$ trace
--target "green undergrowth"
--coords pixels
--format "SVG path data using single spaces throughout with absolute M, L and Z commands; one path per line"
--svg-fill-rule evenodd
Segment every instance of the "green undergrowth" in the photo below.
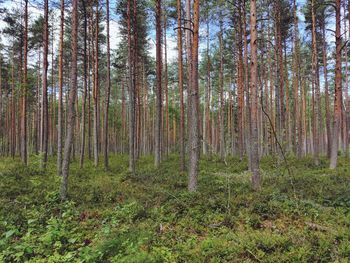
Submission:
M 327 160 L 322 160 L 320 166 L 315 167 L 311 158 L 299 160 L 289 158 L 290 175 L 284 163 L 278 163 L 271 157 L 263 159 L 261 165 L 263 184 L 261 191 L 253 192 L 250 186 L 250 175 L 247 171 L 247 162 L 234 158 L 227 158 L 226 164 L 215 157 L 207 157 L 200 161 L 199 187 L 197 193 L 187 193 L 187 175 L 179 171 L 179 161 L 177 156 L 171 155 L 155 170 L 152 157 L 143 157 L 138 162 L 136 175 L 128 173 L 128 156 L 111 156 L 109 172 L 100 167 L 95 169 L 90 161 L 86 161 L 84 169 L 80 169 L 76 161 L 72 163 L 69 181 L 69 201 L 61 203 L 58 192 L 60 179 L 56 174 L 55 159 L 50 159 L 46 173 L 39 169 L 38 157 L 32 157 L 30 167 L 21 166 L 19 160 L 0 159 L 0 262 L 348 262 L 350 258 L 350 161 L 340 160 L 338 169 L 329 171 Z

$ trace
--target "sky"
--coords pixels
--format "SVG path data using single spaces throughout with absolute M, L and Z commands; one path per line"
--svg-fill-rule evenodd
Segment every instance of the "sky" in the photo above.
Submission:
M 113 10 L 116 4 L 116 0 L 110 0 L 110 11 L 111 18 L 110 25 L 110 44 L 112 49 L 117 47 L 121 39 L 119 32 L 119 26 L 117 20 L 118 19 L 114 13 Z M 168 58 L 168 62 L 174 61 L 177 57 L 177 53 L 176 49 L 177 43 L 176 39 L 172 36 L 172 32 L 168 32 L 167 35 Z M 38 0 L 34 1 L 29 0 L 29 19 L 30 21 L 34 21 L 41 14 L 43 14 L 43 11 L 37 8 L 34 4 L 30 4 L 32 2 L 38 2 Z M 4 7 L 10 10 L 13 8 L 20 8 L 22 0 L 5 0 L 4 3 L 0 4 L 1 9 Z M 150 35 L 149 44 L 150 48 L 149 52 L 155 59 L 156 55 L 155 36 L 155 32 L 150 31 Z M 0 22 L 0 31 L 5 27 L 5 23 L 1 17 Z M 59 34 L 58 29 L 59 25 L 59 21 L 58 23 L 54 25 L 56 31 L 55 34 L 57 37 Z M 55 38 L 54 44 L 57 49 L 58 43 L 58 37 Z M 58 22 L 59 14 L 58 9 L 55 13 L 55 16 Z M 2 43 L 6 45 L 7 39 L 1 38 Z
M 113 11 L 116 4 L 116 0 L 110 0 L 111 15 L 110 30 L 110 43 L 112 49 L 118 46 L 118 44 L 120 41 L 119 26 L 117 21 L 118 19 Z M 177 43 L 175 35 L 173 30 L 170 27 L 167 32 L 168 62 L 175 61 L 177 57 L 177 53 L 176 49 Z M 36 0 L 29 0 L 29 17 L 30 21 L 35 20 L 43 11 L 38 9 L 33 3 L 43 2 L 42 1 Z M 156 56 L 155 37 L 154 25 L 150 25 L 150 38 L 149 42 L 150 48 L 150 54 L 154 57 Z M 20 7 L 23 0 L 5 0 L 4 3 L 0 4 L 0 7 L 6 7 L 7 9 L 11 9 L 16 7 Z M 301 36 L 305 35 L 305 31 L 304 18 L 300 10 L 299 10 L 298 14 L 299 18 L 299 29 Z M 328 44 L 329 42 L 332 46 L 334 42 L 334 37 L 331 31 L 328 31 L 327 34 Z M 307 0 L 297 0 L 297 4 L 299 8 L 305 5 Z M 215 34 L 215 31 L 218 31 L 218 27 L 214 25 L 211 28 L 212 34 Z M 57 23 L 55 26 L 55 36 L 59 35 L 58 30 L 59 24 Z M 0 29 L 1 31 L 5 24 L 0 18 Z M 206 36 L 205 28 L 203 27 L 199 33 Z M 206 45 L 203 40 L 200 47 L 200 48 L 204 49 Z M 58 37 L 56 37 L 54 44 L 57 48 L 58 44 Z M 55 15 L 57 21 L 59 21 L 59 15 L 58 10 Z M 331 21 L 330 28 L 334 30 L 334 25 Z M 2 38 L 2 42 L 6 45 L 6 39 Z M 149 22 L 154 24 L 154 17 Z

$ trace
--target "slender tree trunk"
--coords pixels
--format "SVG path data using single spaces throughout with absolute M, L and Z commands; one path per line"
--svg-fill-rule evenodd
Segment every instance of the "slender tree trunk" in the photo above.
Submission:
M 67 198 L 68 184 L 68 180 L 70 160 L 71 149 L 73 141 L 74 136 L 75 114 L 75 104 L 77 92 L 77 64 L 78 42 L 78 0 L 73 0 L 72 19 L 72 52 L 71 75 L 71 80 L 70 78 L 71 85 L 69 93 L 68 122 L 68 126 L 67 131 L 64 148 L 64 156 L 62 164 L 62 173 L 61 192 L 60 190 L 62 200 L 68 199 Z
M 317 70 L 317 54 L 316 31 L 316 22 L 315 11 L 314 0 L 312 0 L 312 56 L 312 86 L 314 91 L 313 94 L 313 114 L 314 112 L 313 119 L 313 146 L 314 150 L 313 153 L 314 161 L 316 165 L 319 165 L 319 117 L 320 119 L 319 112 L 319 90 L 317 80 L 318 71 Z
M 245 112 L 246 121 L 246 125 L 244 126 L 246 134 L 245 138 L 247 142 L 246 144 L 246 148 L 248 157 L 248 166 L 251 171 L 251 162 L 250 164 L 251 159 L 249 156 L 251 153 L 251 143 L 249 143 L 250 139 L 251 129 L 251 121 L 250 116 L 251 118 L 250 107 L 250 94 L 249 87 L 250 89 L 249 80 L 249 75 L 248 54 L 248 42 L 247 23 L 246 0 L 243 0 L 243 34 L 244 56 L 243 54 L 244 62 L 244 84 L 246 96 L 246 106 L 247 110 Z
M 134 152 L 135 158 L 139 159 L 139 142 L 140 114 L 140 107 L 139 103 L 140 99 L 139 94 L 140 94 L 139 90 L 138 63 L 138 29 L 137 4 L 137 0 L 133 0 L 133 17 L 132 24 L 134 27 L 133 32 L 133 42 L 134 46 L 132 54 L 133 72 L 133 87 L 134 92 L 133 101 L 134 123 L 133 121 L 134 129 Z
M 104 166 L 106 170 L 107 170 L 109 166 L 108 159 L 108 117 L 109 111 L 110 91 L 110 39 L 109 16 L 109 0 L 106 0 L 106 9 L 107 37 L 107 83 L 106 92 L 105 113 L 104 134 Z
M 186 81 L 187 90 L 187 139 L 189 136 L 189 131 L 191 128 L 192 123 L 190 120 L 190 114 L 192 105 L 190 102 L 191 97 L 190 95 L 191 91 L 192 79 L 192 51 L 193 35 L 191 30 L 193 29 L 192 17 L 191 12 L 191 0 L 186 0 L 185 3 L 185 10 L 186 14 L 185 19 L 185 40 L 187 64 L 187 83 Z M 189 152 L 188 147 L 189 149 L 189 145 L 187 145 L 187 151 Z
M 177 12 L 178 16 L 177 20 L 178 24 L 177 38 L 178 54 L 178 70 L 179 84 L 180 106 L 180 136 L 180 168 L 182 172 L 185 171 L 185 140 L 184 136 L 185 128 L 184 106 L 183 85 L 183 80 L 184 82 L 183 73 L 183 54 L 182 49 L 183 45 L 182 36 L 182 25 L 181 21 L 182 17 L 181 0 L 177 0 Z
M 134 76 L 134 71 L 132 53 L 131 30 L 131 19 L 130 4 L 131 0 L 128 0 L 127 5 L 127 12 L 128 22 L 127 20 L 128 28 L 128 56 L 129 90 L 129 168 L 130 172 L 134 174 L 135 172 L 135 150 L 134 146 L 135 136 L 135 99 Z
M 54 69 L 55 71 L 54 62 L 54 40 L 55 42 L 54 33 L 54 21 L 52 21 L 51 40 L 51 94 L 50 98 L 51 102 L 50 104 L 51 111 L 49 114 L 51 118 L 49 118 L 49 142 L 50 148 L 49 146 L 50 152 L 50 154 L 52 157 L 55 149 L 55 146 L 57 141 L 55 141 L 55 129 L 56 125 L 55 116 L 56 112 L 55 107 L 55 99 L 56 95 L 55 84 L 55 74 Z
M 326 45 L 327 47 L 326 40 L 326 32 L 325 23 L 323 23 L 322 26 L 322 34 L 323 32 L 322 39 L 322 43 L 323 63 L 323 68 L 325 92 L 325 111 L 326 123 L 327 143 L 327 156 L 330 157 L 331 153 L 331 140 L 332 142 L 331 135 L 331 126 L 330 105 L 329 92 L 328 75 L 327 64 L 328 66 L 327 59 L 327 54 Z
M 258 190 L 260 187 L 259 157 L 258 146 L 258 125 L 257 121 L 258 99 L 258 94 L 257 79 L 258 75 L 257 44 L 256 16 L 256 0 L 250 0 L 250 17 L 251 21 L 250 25 L 251 31 L 251 75 L 250 82 L 251 86 L 250 90 L 251 94 L 251 120 L 252 122 L 251 139 L 252 146 L 251 151 L 251 169 L 253 174 L 252 177 L 252 183 L 253 189 Z
M 223 73 L 224 69 L 223 60 L 223 22 L 221 19 L 220 21 L 219 43 L 220 47 L 219 49 L 220 51 L 220 60 L 219 81 L 219 85 L 220 89 L 219 93 L 220 99 L 220 110 L 219 119 L 220 127 L 219 125 L 220 133 L 220 156 L 221 160 L 224 160 L 226 152 L 225 149 L 226 145 L 225 144 L 225 138 L 224 117 L 224 106 L 225 108 L 224 101 L 224 77 Z M 219 15 L 222 16 L 222 14 Z
M 157 0 L 156 3 L 156 73 L 157 77 L 156 82 L 157 89 L 156 93 L 157 99 L 156 105 L 157 105 L 156 117 L 155 136 L 155 165 L 157 168 L 160 164 L 161 158 L 161 134 L 162 120 L 161 116 L 162 108 L 162 60 L 161 37 L 162 32 L 161 23 L 161 0 Z
M 165 152 L 167 156 L 169 153 L 169 137 L 170 133 L 169 128 L 170 130 L 169 119 L 169 107 L 168 88 L 168 74 L 167 55 L 167 38 L 166 34 L 167 26 L 167 19 L 166 15 L 163 16 L 164 20 L 164 80 L 165 100 L 165 111 L 166 117 L 165 115 L 166 120 L 165 131 L 166 129 L 165 138 Z
M 209 7 L 207 6 L 206 18 L 207 40 L 206 55 L 207 61 L 207 69 L 206 84 L 205 97 L 205 101 L 203 119 L 203 154 L 206 155 L 208 154 L 209 136 L 208 137 L 209 133 L 210 125 L 209 127 L 210 117 L 210 57 L 209 53 L 210 45 L 210 37 L 209 16 Z
M 48 103 L 47 82 L 48 60 L 48 47 L 49 41 L 48 36 L 49 38 L 48 25 L 48 0 L 44 0 L 44 29 L 43 36 L 44 34 L 43 53 L 43 63 L 42 84 L 42 88 L 41 123 L 41 155 L 42 153 L 41 168 L 46 169 L 48 149 Z
M 99 112 L 99 0 L 97 0 L 97 3 L 95 17 L 95 63 L 94 67 L 95 65 L 94 92 L 94 125 L 94 163 L 95 167 L 97 167 L 99 162 Z
M 124 153 L 124 143 L 126 135 L 126 119 L 125 102 L 125 96 L 124 83 L 123 80 L 121 84 L 122 100 L 122 123 L 121 140 L 122 144 L 121 145 L 121 152 Z
M 83 65 L 84 69 L 84 89 L 83 93 L 82 110 L 82 118 L 81 139 L 80 160 L 80 168 L 83 168 L 84 162 L 85 150 L 86 134 L 86 103 L 88 88 L 88 79 L 87 75 L 88 73 L 87 69 L 89 61 L 88 63 L 87 60 L 88 60 L 87 53 L 87 26 L 88 28 L 87 21 L 87 11 L 85 2 L 83 0 L 84 18 L 84 61 Z
M 348 76 L 348 50 L 347 45 L 344 45 L 344 49 L 345 69 L 345 78 L 344 97 L 345 101 L 344 106 L 345 109 L 344 114 L 344 152 L 345 158 L 349 158 L 349 134 L 348 136 L 349 128 L 349 120 L 350 115 L 349 100 L 348 87 L 349 83 Z M 347 22 L 344 15 L 344 43 L 348 42 L 347 32 L 348 34 L 347 27 Z M 343 6 L 344 14 L 346 13 L 346 1 L 343 1 Z
M 4 137 L 7 136 L 3 133 L 7 130 L 8 126 L 6 128 L 5 124 L 6 122 L 6 117 L 5 115 L 5 120 L 3 124 L 3 117 L 2 119 L 3 113 L 3 97 L 2 80 L 2 56 L 0 53 L 0 131 L 1 147 L 4 147 L 3 148 L 3 153 L 2 151 L 3 155 L 5 152 Z M 3 127 L 5 126 L 5 128 Z M 1 148 L 0 149 L 1 151 Z
M 293 3 L 294 24 L 293 39 L 293 47 L 294 51 L 293 58 L 293 85 L 294 101 L 294 105 L 293 113 L 294 111 L 293 134 L 293 138 L 294 152 L 297 153 L 298 146 L 301 142 L 301 138 L 297 136 L 298 128 L 298 122 L 300 117 L 299 114 L 299 106 L 298 102 L 299 98 L 299 65 L 299 54 L 298 56 L 299 50 L 298 28 L 298 22 L 297 11 L 296 0 L 294 0 Z
M 11 119 L 11 157 L 13 158 L 15 157 L 16 145 L 16 107 L 15 88 L 14 69 L 14 52 L 12 48 L 12 56 L 11 61 L 12 59 L 11 68 L 11 112 L 12 110 Z
M 63 124 L 62 120 L 63 102 L 63 52 L 64 30 L 64 0 L 61 0 L 61 12 L 60 33 L 59 55 L 59 88 L 58 109 L 58 133 L 57 160 L 57 171 L 59 176 L 62 175 L 62 145 L 63 129 L 62 124 Z
M 334 108 L 334 120 L 332 138 L 331 154 L 330 165 L 330 169 L 335 169 L 337 165 L 338 146 L 340 129 L 341 124 L 342 108 L 342 84 L 341 61 L 341 51 L 342 47 L 341 38 L 341 27 L 340 20 L 341 22 L 340 13 L 340 6 L 341 0 L 336 0 L 335 5 L 336 3 L 336 36 L 335 34 L 336 42 L 336 54 L 335 77 L 335 85 Z
M 275 93 L 276 115 L 276 130 L 279 140 L 284 140 L 283 132 L 284 133 L 284 81 L 283 74 L 283 58 L 281 28 L 281 5 L 280 1 L 275 1 L 274 7 L 275 17 L 275 34 L 276 56 L 277 64 L 276 69 L 276 73 L 277 77 Z M 279 152 L 280 156 L 282 154 Z
M 88 68 L 87 72 L 88 76 L 88 137 L 87 135 L 88 144 L 87 149 L 88 147 L 88 157 L 91 161 L 92 157 L 91 137 L 92 136 L 91 125 L 91 99 L 91 71 L 93 62 L 92 61 L 91 53 L 92 39 L 91 41 L 92 35 L 92 29 L 91 24 L 92 16 L 92 12 L 89 12 L 89 20 L 88 22 L 89 26 L 88 53 L 88 59 L 87 57 L 88 63 Z
M 242 33 L 243 35 L 242 20 L 242 9 L 240 6 L 239 10 L 239 14 L 238 35 L 237 39 L 238 43 L 238 82 L 237 80 L 238 91 L 238 139 L 239 155 L 241 160 L 243 159 L 244 151 L 244 129 L 245 131 L 244 124 L 244 80 L 243 73 L 244 71 L 243 56 Z
M 284 40 L 284 70 L 283 75 L 284 73 L 285 91 L 285 127 L 286 137 L 285 135 L 286 140 L 287 150 L 288 152 L 292 150 L 291 144 L 292 140 L 291 129 L 291 125 L 290 106 L 289 85 L 288 69 L 287 54 L 287 42 L 285 38 Z
M 21 133 L 21 140 L 22 138 L 21 147 L 21 153 L 22 161 L 26 166 L 27 164 L 27 60 L 28 54 L 27 56 L 28 50 L 28 0 L 25 0 L 24 21 L 25 25 L 24 26 L 24 72 L 23 77 L 22 96 L 22 100 Z
M 190 119 L 191 123 L 189 131 L 189 179 L 188 188 L 190 192 L 196 191 L 197 187 L 197 183 L 199 159 L 200 148 L 199 137 L 199 94 L 198 71 L 198 58 L 199 36 L 199 16 L 200 18 L 199 0 L 194 0 L 193 7 L 193 32 L 192 55 L 191 67 L 192 79 L 191 77 L 192 83 L 190 87 L 189 93 L 191 106 L 189 107 L 190 111 Z

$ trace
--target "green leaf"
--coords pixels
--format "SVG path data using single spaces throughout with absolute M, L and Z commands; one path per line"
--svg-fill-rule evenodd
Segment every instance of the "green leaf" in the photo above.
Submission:
M 18 230 L 13 229 L 11 230 L 10 230 L 5 233 L 5 237 L 8 238 L 9 238 L 14 235 L 17 231 Z
M 76 243 L 77 239 L 78 238 L 71 238 L 67 241 L 72 244 Z

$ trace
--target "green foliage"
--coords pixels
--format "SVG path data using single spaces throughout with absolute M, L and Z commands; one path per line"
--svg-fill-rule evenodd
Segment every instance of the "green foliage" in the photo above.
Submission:
M 234 158 L 227 158 L 227 166 L 214 156 L 204 158 L 200 164 L 199 192 L 187 193 L 187 177 L 178 171 L 178 157 L 172 155 L 157 169 L 153 168 L 153 157 L 143 157 L 138 161 L 137 174 L 133 175 L 127 172 L 128 161 L 127 156 L 111 156 L 111 169 L 107 172 L 100 168 L 95 168 L 88 160 L 84 169 L 79 169 L 77 163 L 72 163 L 69 194 L 71 201 L 61 203 L 58 193 L 60 178 L 56 176 L 55 160 L 50 160 L 46 174 L 39 169 L 34 157 L 32 166 L 26 167 L 19 165 L 19 160 L 7 159 L 0 161 L 0 257 L 0 262 L 215 262 L 345 262 L 350 256 L 350 190 L 349 164 L 344 160 L 340 160 L 339 167 L 331 172 L 325 159 L 320 167 L 314 167 L 312 159 L 290 160 L 293 176 L 289 176 L 272 157 L 262 160 L 263 187 L 260 193 L 251 190 L 247 162 Z

